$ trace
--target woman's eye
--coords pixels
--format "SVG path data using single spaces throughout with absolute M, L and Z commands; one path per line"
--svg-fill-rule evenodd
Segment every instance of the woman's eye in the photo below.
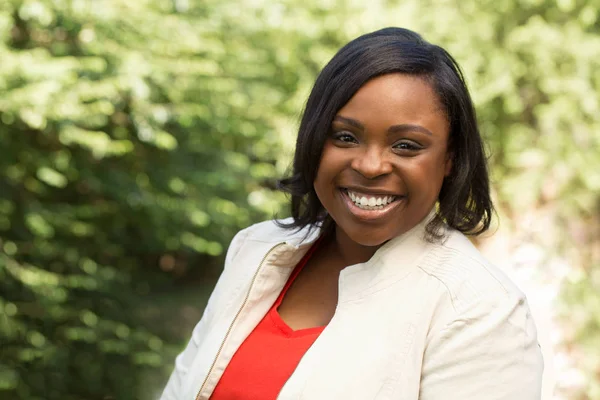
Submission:
M 334 134 L 334 139 L 340 142 L 347 143 L 356 143 L 357 141 L 350 133 L 344 132 L 339 132 Z
M 423 147 L 418 144 L 414 142 L 410 141 L 403 141 L 394 145 L 393 148 L 398 150 L 409 151 L 416 151 L 421 149 Z

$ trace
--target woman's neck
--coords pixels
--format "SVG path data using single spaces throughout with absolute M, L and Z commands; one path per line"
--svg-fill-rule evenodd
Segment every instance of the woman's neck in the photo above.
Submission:
M 380 246 L 365 246 L 355 242 L 343 232 L 337 225 L 331 235 L 331 239 L 329 241 L 329 246 L 330 250 L 338 255 L 345 266 L 347 266 L 366 262 L 371 258 Z

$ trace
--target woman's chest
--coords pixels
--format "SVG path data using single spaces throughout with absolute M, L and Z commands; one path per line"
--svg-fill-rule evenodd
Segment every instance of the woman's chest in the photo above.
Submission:
M 285 292 L 278 309 L 278 313 L 286 324 L 295 330 L 303 329 L 327 325 L 333 317 L 338 303 L 338 292 L 339 270 L 332 268 L 324 268 L 309 262 L 297 274 L 293 275 L 293 280 Z
M 413 274 L 396 280 L 370 281 L 357 280 L 362 284 L 350 284 L 350 279 L 341 279 L 339 301 L 332 319 L 316 341 L 306 352 L 279 394 L 281 400 L 301 399 L 320 400 L 351 399 L 406 400 L 418 398 L 421 364 L 431 313 L 431 304 L 425 300 L 430 288 L 424 287 Z M 193 367 L 194 382 L 189 384 L 190 391 L 196 398 L 207 399 L 235 352 L 272 305 L 282 286 L 285 276 L 264 276 L 261 271 L 243 300 L 222 302 L 214 305 L 223 312 L 210 322 L 207 337 L 199 345 L 198 355 Z M 239 292 L 227 290 L 230 295 Z M 235 310 L 236 303 L 240 303 L 239 309 Z
M 418 306 L 408 307 L 398 310 L 383 297 L 378 301 L 372 298 L 364 302 L 340 304 L 330 324 L 304 356 L 279 395 L 279 400 L 306 399 L 314 400 L 325 399 L 374 399 L 378 400 L 395 399 L 418 399 L 418 393 L 422 358 L 427 330 Z

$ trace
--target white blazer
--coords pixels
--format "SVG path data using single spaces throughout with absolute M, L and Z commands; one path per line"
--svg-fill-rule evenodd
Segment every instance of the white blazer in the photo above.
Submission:
M 447 227 L 447 239 L 442 243 L 430 243 L 423 239 L 426 219 L 412 230 L 391 240 L 381 247 L 369 261 L 347 267 L 341 273 L 339 281 L 339 301 L 333 318 L 304 356 L 278 396 L 280 400 L 538 400 L 541 396 L 542 359 L 535 328 L 525 296 L 502 272 L 485 260 L 465 236 Z M 319 235 L 317 228 L 306 238 L 307 231 L 294 232 L 282 229 L 270 221 L 254 225 L 238 233 L 229 247 L 223 272 L 185 350 L 177 357 L 174 370 L 160 400 L 207 400 L 237 349 L 272 306 L 295 266 Z

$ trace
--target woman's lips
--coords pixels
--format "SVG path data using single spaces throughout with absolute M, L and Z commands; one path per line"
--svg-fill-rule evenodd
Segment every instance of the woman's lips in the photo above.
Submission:
M 374 206 L 372 207 L 367 205 L 362 207 L 357 205 L 351 198 L 347 189 L 339 189 L 343 200 L 350 212 L 356 217 L 361 220 L 375 220 L 386 217 L 390 213 L 398 207 L 405 197 L 403 196 L 384 196 L 366 195 L 370 198 L 378 198 L 388 197 L 389 202 L 389 197 L 393 197 L 393 200 L 384 205 Z M 356 196 L 352 196 L 356 199 Z
M 345 189 L 345 190 L 350 198 L 359 208 L 364 209 L 370 210 L 375 209 L 380 209 L 386 206 L 394 201 L 398 196 L 394 195 L 382 194 L 378 194 L 364 193 L 359 191 L 355 191 L 350 189 Z

